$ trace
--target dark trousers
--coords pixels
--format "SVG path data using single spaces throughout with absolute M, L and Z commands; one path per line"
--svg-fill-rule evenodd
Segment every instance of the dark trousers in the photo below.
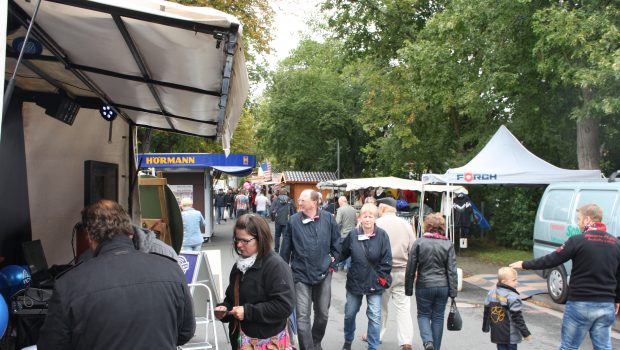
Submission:
M 275 226 L 275 245 L 274 249 L 277 254 L 279 251 L 281 240 L 282 235 L 284 230 L 286 229 L 287 225 L 281 225 L 276 223 Z

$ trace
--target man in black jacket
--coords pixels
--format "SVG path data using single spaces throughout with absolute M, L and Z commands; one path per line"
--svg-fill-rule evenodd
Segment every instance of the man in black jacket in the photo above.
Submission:
M 290 217 L 296 212 L 296 209 L 292 199 L 287 196 L 287 191 L 284 189 L 280 189 L 279 194 L 273 201 L 271 205 L 271 210 L 275 223 L 275 245 L 274 249 L 276 253 L 279 253 L 282 234 L 285 230 Z
M 130 349 L 173 349 L 188 342 L 193 336 L 195 327 L 192 299 L 183 274 L 175 260 L 155 254 L 147 254 L 137 250 L 128 236 L 133 231 L 129 216 L 118 203 L 108 200 L 100 200 L 82 210 L 82 220 L 88 234 L 90 247 L 94 252 L 94 257 L 76 266 L 57 278 L 46 319 L 40 333 L 37 349 L 44 350 L 82 349 L 86 350 L 111 349 L 119 350 Z
M 280 255 L 286 263 L 290 262 L 294 280 L 297 299 L 298 334 L 301 350 L 322 350 L 321 343 L 324 336 L 328 319 L 328 311 L 331 299 L 331 278 L 340 254 L 340 234 L 338 226 L 332 215 L 318 208 L 319 193 L 312 190 L 304 190 L 301 194 L 298 202 L 301 212 L 295 214 L 290 219 L 283 237 Z M 312 326 L 310 320 L 311 310 L 314 310 L 314 321 Z
M 572 259 L 572 270 L 569 285 L 568 300 L 565 308 L 562 327 L 560 350 L 578 349 L 584 338 L 589 333 L 594 349 L 611 349 L 611 328 L 620 305 L 620 245 L 617 238 L 606 232 L 606 228 L 602 221 L 603 213 L 601 208 L 595 204 L 588 204 L 578 209 L 578 221 L 582 234 L 570 237 L 565 243 L 554 252 L 540 258 L 524 262 L 520 261 L 513 263 L 510 267 L 522 269 L 549 269 Z

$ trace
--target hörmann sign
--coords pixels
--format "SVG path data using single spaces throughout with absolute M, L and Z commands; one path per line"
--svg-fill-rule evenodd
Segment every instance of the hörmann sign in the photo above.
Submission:
M 464 180 L 465 182 L 478 181 L 491 181 L 499 179 L 497 174 L 485 173 L 475 173 L 467 172 L 465 173 L 459 173 L 455 174 L 458 181 Z
M 148 154 L 138 154 L 139 168 L 196 168 L 219 167 L 255 167 L 256 161 L 256 155 L 240 154 L 231 154 L 227 157 L 223 154 L 193 153 L 152 153 Z

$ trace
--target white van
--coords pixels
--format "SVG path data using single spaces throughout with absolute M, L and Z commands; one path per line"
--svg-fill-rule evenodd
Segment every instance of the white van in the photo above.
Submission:
M 534 228 L 534 243 L 533 250 L 535 259 L 552 252 L 559 247 L 571 236 L 581 234 L 578 224 L 577 209 L 587 204 L 593 203 L 599 205 L 603 211 L 603 221 L 606 225 L 609 233 L 615 236 L 620 236 L 620 182 L 568 182 L 549 185 L 543 195 L 536 216 Z M 536 272 L 547 280 L 547 284 L 550 296 L 556 303 L 565 303 L 568 293 L 568 282 L 573 263 L 569 261 L 563 265 L 550 269 Z

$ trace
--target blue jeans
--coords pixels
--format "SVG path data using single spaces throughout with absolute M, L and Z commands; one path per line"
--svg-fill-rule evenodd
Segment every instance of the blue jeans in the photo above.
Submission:
M 449 291 L 448 287 L 433 287 L 431 288 L 416 288 L 417 317 L 420 333 L 423 343 L 431 341 L 433 342 L 435 350 L 440 350 L 444 324 L 444 315 Z
M 344 269 L 342 268 L 346 267 L 348 271 L 349 270 L 351 266 L 351 257 L 350 257 L 345 260 L 340 262 L 338 265 L 341 268 L 339 269 Z
M 517 344 L 497 344 L 497 350 L 517 350 Z
M 565 307 L 562 325 L 560 350 L 578 350 L 587 333 L 589 332 L 594 350 L 611 350 L 611 327 L 615 320 L 614 309 L 614 303 L 605 302 L 568 301 Z
M 224 215 L 224 211 L 225 207 L 221 207 L 220 206 L 216 207 L 216 220 L 217 224 L 220 224 L 222 219 Z
M 314 350 L 322 350 L 321 342 L 325 334 L 328 320 L 328 312 L 331 300 L 331 284 L 332 274 L 328 273 L 325 279 L 321 282 L 315 285 L 310 285 L 299 282 L 295 283 L 295 289 L 297 298 L 296 305 L 298 336 L 299 344 L 301 349 Z M 311 311 L 314 311 L 314 321 L 311 326 L 310 317 Z
M 374 350 L 378 348 L 380 343 L 381 317 L 381 308 L 382 294 L 372 294 L 370 295 L 366 295 L 367 305 L 366 316 L 367 314 L 368 322 L 367 337 L 369 350 Z M 356 326 L 355 322 L 356 316 L 361 306 L 364 295 L 359 295 L 353 294 L 347 291 L 346 298 L 344 327 L 345 343 L 352 343 L 354 339 Z

